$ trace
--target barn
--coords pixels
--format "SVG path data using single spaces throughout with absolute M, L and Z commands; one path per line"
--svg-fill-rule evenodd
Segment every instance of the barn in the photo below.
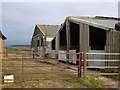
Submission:
M 0 30 L 0 52 L 4 52 L 4 40 L 7 39 L 2 33 Z
M 60 26 L 58 25 L 36 25 L 34 31 L 31 42 L 31 48 L 33 52 L 47 52 L 51 51 L 52 47 L 51 49 L 51 44 L 52 40 L 58 32 L 60 28 Z
M 93 52 L 98 53 L 96 52 L 105 53 L 120 53 L 120 37 L 119 18 L 107 17 L 82 17 L 70 16 L 66 18 L 59 31 L 54 39 L 53 38 L 52 45 L 53 46 L 52 48 L 59 52 L 59 51 L 66 52 Z M 99 59 L 104 58 L 104 56 L 103 56 Z M 116 57 L 119 58 L 120 58 L 120 57 Z

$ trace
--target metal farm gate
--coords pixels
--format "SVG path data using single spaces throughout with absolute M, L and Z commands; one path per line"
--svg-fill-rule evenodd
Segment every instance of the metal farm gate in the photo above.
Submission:
M 80 53 L 40 53 L 24 52 L 6 52 L 1 54 L 5 56 L 4 57 L 2 60 L 2 75 L 3 77 L 7 75 L 13 75 L 14 77 L 14 81 L 24 79 L 38 79 L 47 80 L 51 79 L 56 80 L 63 80 L 76 78 L 78 75 L 80 78 L 81 74 L 81 55 Z M 76 59 L 57 59 L 49 57 L 51 55 L 58 55 L 56 54 L 61 54 L 72 55 L 76 56 Z M 68 63 L 68 61 L 76 61 L 76 64 L 71 65 L 73 64 Z M 41 54 L 42 54 L 48 57 L 41 57 Z
M 95 75 L 114 75 L 117 77 L 119 77 L 120 63 L 120 59 L 109 59 L 105 58 L 101 59 L 97 58 L 100 54 L 100 56 L 103 55 L 106 57 L 114 56 L 120 58 L 120 53 L 42 53 L 24 52 L 5 52 L 0 54 L 3 58 L 2 59 L 2 81 L 5 82 L 11 82 L 9 81 L 15 82 L 19 80 L 22 84 L 22 81 L 27 80 L 64 80 L 68 80 L 83 76 L 85 77 L 85 76 L 94 74 Z M 77 58 L 71 59 L 63 59 L 65 58 L 58 59 L 54 58 L 59 55 L 62 54 L 68 56 L 73 55 L 71 56 L 75 57 Z M 96 67 L 96 64 L 91 66 L 90 62 L 95 63 L 97 62 L 112 63 L 112 65 L 108 64 L 109 65 L 103 64 L 105 65 L 97 65 Z M 77 62 L 75 63 L 71 63 L 71 61 Z M 91 69 L 95 69 L 93 70 L 91 72 Z M 97 72 L 96 70 L 97 68 Z

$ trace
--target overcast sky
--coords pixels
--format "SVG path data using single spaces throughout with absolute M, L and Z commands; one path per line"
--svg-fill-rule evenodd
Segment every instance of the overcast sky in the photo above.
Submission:
M 114 2 L 2 2 L 2 4 L 0 4 L 0 8 L 3 10 L 0 13 L 3 16 L 1 17 L 0 18 L 0 25 L 1 23 L 0 28 L 7 38 L 7 39 L 5 42 L 5 46 L 16 44 L 29 44 L 33 34 L 34 28 L 36 24 L 59 25 L 65 20 L 65 17 L 70 16 L 93 16 L 93 17 L 97 15 L 98 16 L 107 16 L 118 17 L 118 4 L 117 0 Z

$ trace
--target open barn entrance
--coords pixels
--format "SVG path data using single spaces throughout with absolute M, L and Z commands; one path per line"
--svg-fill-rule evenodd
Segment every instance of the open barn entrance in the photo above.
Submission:
M 90 26 L 89 30 L 90 28 L 90 33 L 89 34 L 90 38 L 88 39 L 90 39 L 89 42 L 90 40 L 89 45 L 91 46 L 91 50 L 104 50 L 105 49 L 106 41 L 106 31 L 102 29 L 91 26 Z
M 67 49 L 67 45 L 66 32 L 66 27 L 65 26 L 67 25 L 64 25 L 63 29 L 60 31 L 60 50 L 66 50 Z
M 71 43 L 70 48 L 72 50 L 76 50 L 78 53 L 79 49 L 79 24 L 76 24 L 71 22 L 70 25 L 70 39 Z
M 55 37 L 52 41 L 52 50 L 55 50 L 55 42 L 56 44 L 55 40 L 56 42 L 55 38 L 56 39 Z
M 89 28 L 89 44 L 91 48 L 92 49 L 88 51 L 91 53 L 105 53 L 106 38 L 106 31 L 102 29 L 91 26 Z M 95 62 L 97 61 L 90 61 L 88 62 L 88 66 L 105 66 L 105 62 L 103 60 L 102 62 L 100 61 Z M 102 60 L 103 59 L 104 60 L 105 59 L 105 55 L 88 55 L 88 58 L 92 58 L 94 60 L 94 59 L 98 59 Z

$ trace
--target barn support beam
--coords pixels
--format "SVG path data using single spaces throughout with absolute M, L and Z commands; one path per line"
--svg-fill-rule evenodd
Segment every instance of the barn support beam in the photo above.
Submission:
M 67 53 L 68 53 L 69 53 L 70 47 L 70 23 L 69 19 L 67 19 L 66 24 L 66 31 L 67 43 Z M 69 55 L 67 54 L 67 60 L 68 58 L 69 60 Z
M 79 44 L 79 52 L 85 52 L 89 51 L 89 25 L 81 23 L 79 25 L 80 29 L 79 27 L 79 41 L 80 39 Z
M 60 35 L 59 32 L 55 39 L 55 49 L 56 51 L 54 52 L 58 53 L 60 45 Z M 58 58 L 58 54 L 56 54 L 56 58 Z

